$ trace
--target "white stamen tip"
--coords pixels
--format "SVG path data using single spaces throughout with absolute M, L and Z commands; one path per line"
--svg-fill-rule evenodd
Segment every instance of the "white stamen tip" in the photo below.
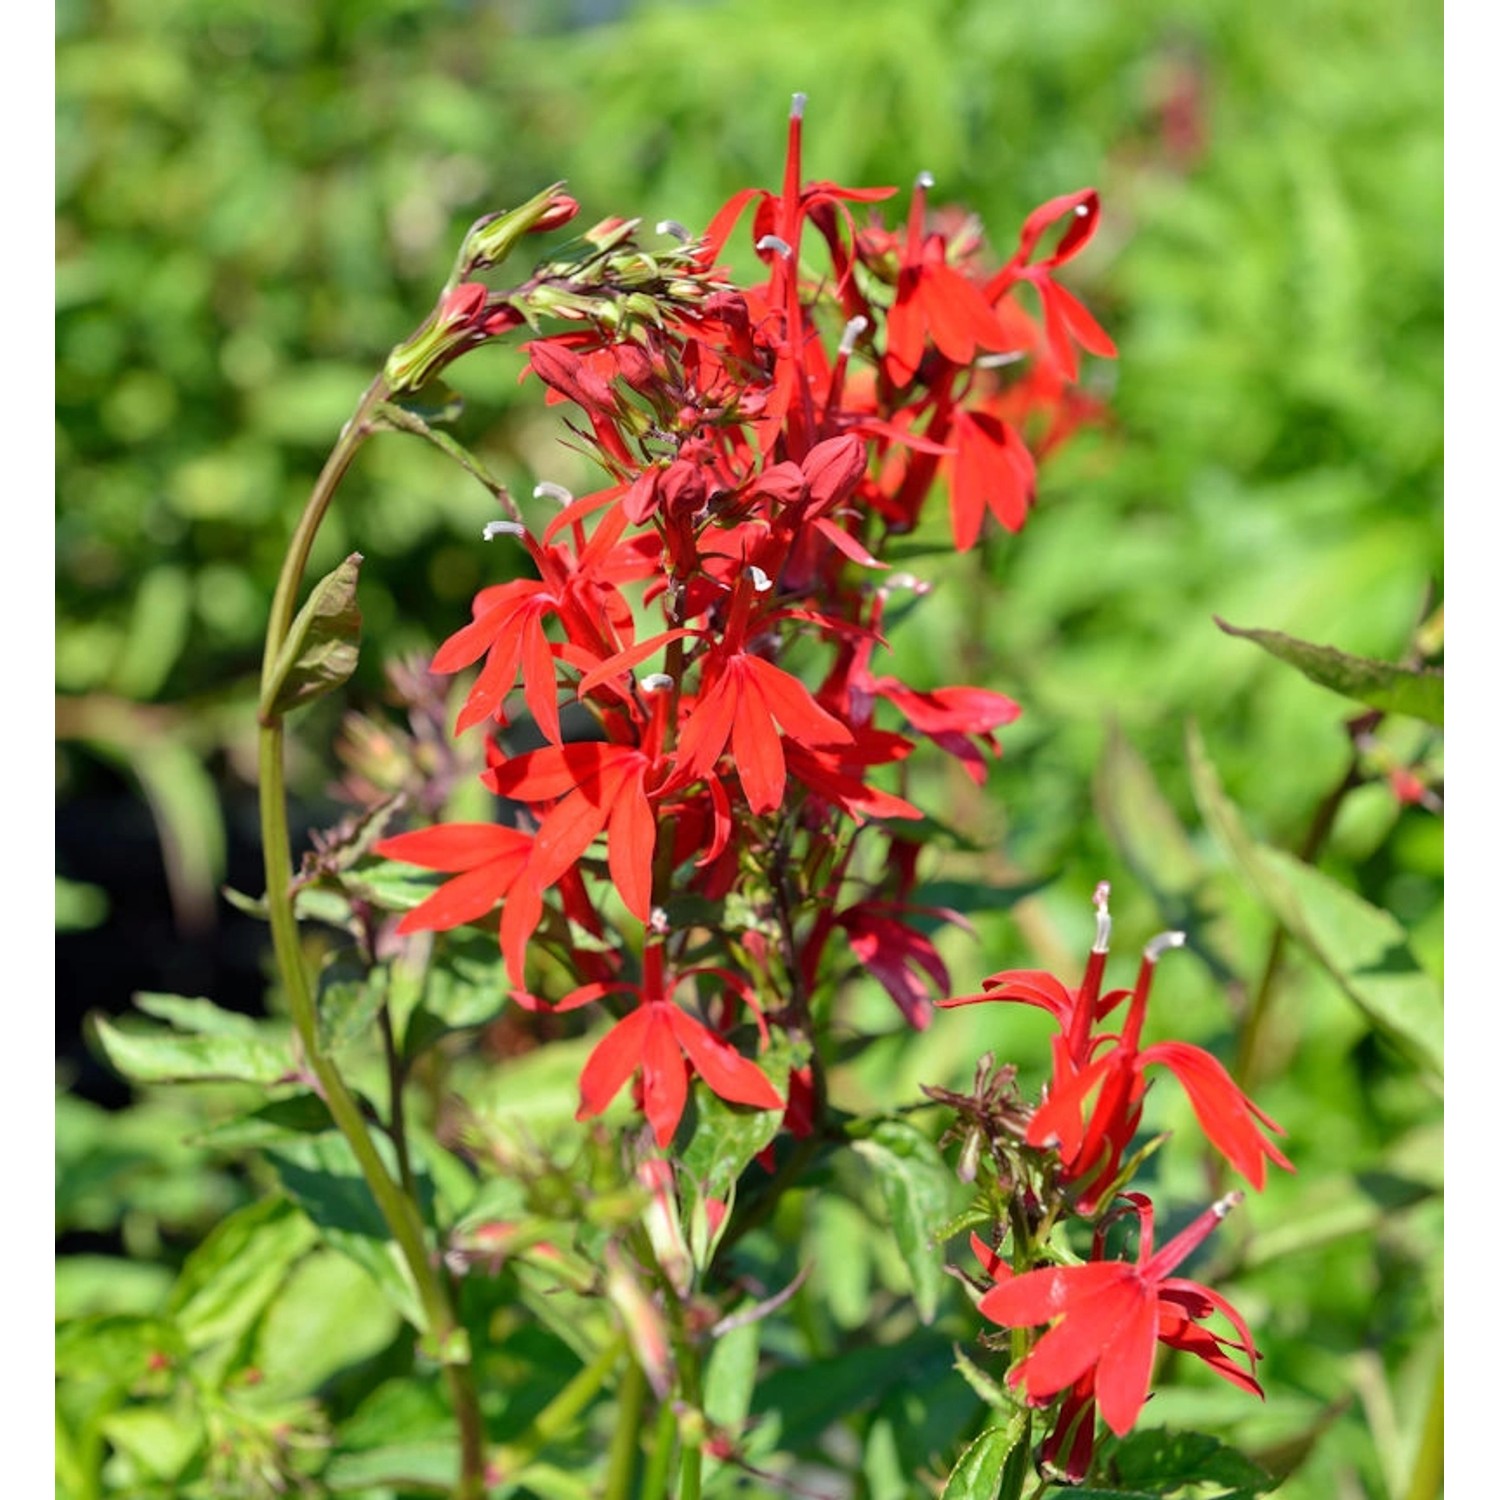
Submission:
M 1186 942 L 1186 934 L 1179 931 L 1168 931 L 1158 935 L 1148 942 L 1145 949 L 1146 960 L 1154 965 L 1166 951 L 1184 946 Z
M 639 684 L 640 688 L 647 693 L 669 690 L 674 686 L 674 680 L 670 675 L 663 673 L 652 673 L 641 678 Z
M 655 907 L 651 910 L 649 926 L 653 933 L 657 935 L 665 935 L 670 929 L 669 919 L 664 908 Z
M 763 251 L 772 250 L 788 258 L 792 255 L 791 246 L 783 239 L 773 234 L 767 234 L 759 239 L 756 243 L 756 249 Z
M 859 337 L 865 332 L 869 325 L 869 320 L 862 315 L 858 315 L 846 323 L 839 345 L 839 354 L 846 357 L 851 354 Z
M 986 369 L 1000 368 L 1023 361 L 1026 356 L 1024 351 L 1012 351 L 982 355 L 974 361 L 977 368 Z
M 690 242 L 692 236 L 685 226 L 678 221 L 671 219 L 664 219 L 656 224 L 656 233 L 668 235 L 684 243 Z
M 1088 204 L 1080 204 L 1075 207 L 1074 212 L 1076 216 L 1081 218 L 1087 217 L 1090 211 Z
M 803 118 L 807 100 L 806 92 L 793 92 L 791 100 L 790 118 L 799 120 Z
M 755 565 L 750 565 L 748 570 L 752 585 L 757 593 L 764 593 L 773 587 L 772 580 L 762 569 Z
M 521 536 L 525 534 L 525 527 L 517 522 L 505 520 L 493 520 L 485 524 L 482 533 L 483 540 L 487 542 L 493 540 L 496 536 L 505 535 Z
M 902 572 L 890 576 L 883 584 L 883 590 L 907 589 L 920 596 L 929 593 L 932 586 L 930 582 L 908 572 Z
M 935 186 L 935 178 L 931 172 L 924 170 L 918 173 L 915 180 L 916 188 L 928 190 Z
M 1216 1218 L 1222 1220 L 1231 1211 L 1244 1201 L 1244 1191 L 1236 1190 L 1212 1204 L 1212 1210 Z
M 533 490 L 533 497 L 538 499 L 547 498 L 565 506 L 572 503 L 574 497 L 568 489 L 558 484 L 548 481 L 544 481 L 537 484 Z

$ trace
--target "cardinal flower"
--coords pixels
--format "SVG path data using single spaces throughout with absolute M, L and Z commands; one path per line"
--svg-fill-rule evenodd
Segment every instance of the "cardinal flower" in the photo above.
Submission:
M 1028 1355 L 1013 1365 L 1005 1377 L 1012 1388 L 1024 1385 L 1029 1403 L 1042 1406 L 1061 1392 L 1090 1382 L 1099 1413 L 1113 1432 L 1123 1436 L 1136 1421 L 1148 1395 L 1156 1346 L 1161 1341 L 1205 1360 L 1216 1372 L 1254 1394 L 1262 1394 L 1253 1372 L 1257 1354 L 1244 1320 L 1222 1296 L 1196 1283 L 1170 1275 L 1243 1197 L 1238 1192 L 1218 1201 L 1160 1250 L 1153 1252 L 1153 1210 L 1145 1195 L 1125 1195 L 1142 1222 L 1137 1261 L 1095 1261 L 1080 1265 L 1046 1267 L 1006 1278 L 983 1295 L 978 1308 L 985 1317 L 1010 1328 L 1051 1324 Z M 1203 1320 L 1217 1310 L 1238 1334 L 1238 1340 L 1223 1338 L 1203 1326 Z M 1238 1365 L 1229 1351 L 1244 1354 L 1248 1368 Z
M 1140 1042 L 1154 970 L 1162 954 L 1186 941 L 1181 933 L 1163 933 L 1147 944 L 1134 988 L 1101 993 L 1109 941 L 1108 884 L 1101 882 L 1094 896 L 1098 915 L 1096 940 L 1079 988 L 1070 990 L 1052 975 L 1038 971 L 1007 971 L 984 980 L 984 993 L 939 1002 L 949 1007 L 1006 999 L 1047 1008 L 1059 1021 L 1060 1033 L 1053 1041 L 1053 1079 L 1027 1130 L 1027 1143 L 1057 1151 L 1081 1212 L 1092 1212 L 1107 1191 L 1140 1122 L 1148 1066 L 1161 1064 L 1177 1077 L 1206 1136 L 1257 1190 L 1264 1188 L 1267 1160 L 1292 1171 L 1291 1163 L 1261 1129 L 1280 1132 L 1281 1127 L 1240 1090 L 1221 1063 L 1199 1046 L 1169 1041 L 1142 1047 Z M 1124 999 L 1130 1003 L 1119 1035 L 1101 1034 L 1094 1027 Z
M 603 1112 L 632 1073 L 641 1072 L 643 1108 L 659 1146 L 665 1148 L 673 1137 L 686 1103 L 689 1060 L 712 1092 L 727 1101 L 765 1110 L 782 1108 L 785 1103 L 760 1068 L 668 998 L 669 991 L 690 974 L 679 974 L 669 985 L 664 979 L 661 947 L 653 945 L 643 954 L 643 984 L 611 987 L 635 990 L 645 1003 L 614 1026 L 595 1047 L 580 1074 L 580 1104 L 576 1117 L 582 1121 Z M 570 1008 L 605 991 L 606 986 L 588 986 L 563 1001 L 559 1008 Z

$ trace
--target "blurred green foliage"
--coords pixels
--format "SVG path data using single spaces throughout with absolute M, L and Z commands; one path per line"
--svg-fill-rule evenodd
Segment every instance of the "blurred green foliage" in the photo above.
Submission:
M 966 0 L 814 8 L 785 0 L 640 5 L 609 21 L 588 6 L 387 0 L 314 7 L 283 0 L 63 0 L 57 11 L 57 670 L 65 799 L 106 764 L 125 766 L 154 810 L 180 901 L 210 900 L 224 860 L 215 799 L 244 784 L 263 619 L 287 535 L 328 445 L 386 351 L 425 315 L 468 222 L 565 177 L 590 219 L 618 213 L 699 225 L 733 189 L 776 180 L 787 98 L 806 89 L 808 175 L 862 185 L 936 176 L 935 198 L 974 208 L 1000 254 L 1036 202 L 1089 183 L 1101 190 L 1105 225 L 1068 277 L 1119 343 L 1120 362 L 1089 371 L 1113 416 L 1048 461 L 1031 523 L 961 559 L 914 562 L 938 587 L 891 634 L 895 659 L 915 682 L 969 680 L 1011 693 L 1026 709 L 982 794 L 934 768 L 926 798 L 991 853 L 953 857 L 933 874 L 1002 888 L 1049 881 L 1042 893 L 975 914 L 981 942 L 944 935 L 957 989 L 1006 964 L 1081 965 L 1094 880 L 1112 878 L 1120 947 L 1183 924 L 1200 959 L 1173 959 L 1159 980 L 1162 1028 L 1232 1053 L 1236 1018 L 1266 974 L 1272 920 L 1210 834 L 1190 782 L 1184 733 L 1195 722 L 1229 797 L 1264 842 L 1298 850 L 1350 764 L 1349 704 L 1214 626 L 1212 615 L 1394 662 L 1441 591 L 1441 13 L 1414 0 L 1165 0 L 1001 6 Z M 1299 1170 L 1246 1209 L 1224 1269 L 1267 1354 L 1267 1407 L 1185 1377 L 1153 1402 L 1152 1417 L 1220 1432 L 1293 1477 L 1281 1493 L 1401 1499 L 1414 1462 L 1440 1340 L 1440 1103 L 1307 951 L 1291 942 L 1273 969 L 1261 1102 L 1286 1125 Z M 243 1193 L 157 1100 L 117 1133 L 89 1106 L 63 1100 L 61 1229 L 116 1236 L 133 1263 L 67 1262 L 59 1313 L 125 1328 L 146 1361 L 171 1269 Z M 365 643 L 353 701 L 378 693 L 381 662 L 450 634 L 496 564 L 477 539 L 492 502 L 422 445 L 390 437 L 362 457 L 320 542 L 314 574 L 358 548 Z M 1441 825 L 1375 781 L 1342 798 L 1314 853 L 1320 868 L 1402 923 L 1417 961 L 1441 975 Z M 458 431 L 516 491 L 584 477 L 506 354 L 486 350 L 455 372 L 470 405 Z M 872 1048 L 843 1082 L 852 1101 L 916 1097 L 917 1083 L 964 1079 L 986 1046 L 1039 1064 L 1045 1031 L 965 1010 L 921 1038 Z M 163 1434 L 72 1387 L 85 1447 L 66 1456 L 87 1477 L 107 1438 L 118 1470 L 168 1487 L 187 1461 Z M 375 1417 L 382 1400 L 420 1431 L 420 1395 L 368 1361 L 390 1328 L 383 1308 L 354 1340 L 343 1408 Z M 309 1258 L 268 1318 L 357 1301 L 341 1263 Z M 852 1198 L 810 1212 L 806 1235 L 869 1269 Z M 875 1468 L 912 1436 L 895 1392 L 870 1418 L 869 1494 L 899 1493 Z M 1379 730 L 1386 757 L 1441 767 L 1421 726 L 1393 720 Z M 327 717 L 294 774 L 310 798 L 330 779 Z M 1187 1152 L 1164 1187 L 1197 1201 L 1209 1187 Z M 868 1297 L 828 1287 L 835 1317 L 869 1315 Z M 69 923 L 85 924 L 101 903 L 70 883 Z M 202 1126 L 217 1115 L 205 1084 L 186 1108 Z M 312 1378 L 271 1384 L 288 1401 L 312 1394 Z M 300 1410 L 285 1428 L 315 1441 L 317 1423 Z M 250 1324 L 232 1370 L 252 1367 Z

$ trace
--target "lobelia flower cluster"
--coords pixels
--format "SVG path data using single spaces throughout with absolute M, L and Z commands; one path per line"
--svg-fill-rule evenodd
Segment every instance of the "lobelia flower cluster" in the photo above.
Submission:
M 1236 1383 L 1257 1391 L 1250 1334 L 1222 1297 L 1169 1274 L 1227 1210 L 1227 1198 L 1160 1250 L 1152 1250 L 1152 1204 L 1127 1184 L 1148 1067 L 1163 1065 L 1182 1082 L 1209 1137 L 1257 1188 L 1268 1159 L 1287 1164 L 1258 1128 L 1269 1124 L 1208 1054 L 1180 1043 L 1140 1044 L 1155 946 L 1133 991 L 1101 992 L 1108 917 L 1078 990 L 1031 971 L 993 976 L 984 994 L 948 1000 L 949 976 L 923 922 L 963 918 L 916 905 L 919 809 L 899 793 L 902 762 L 929 740 L 979 782 L 1017 704 L 975 685 L 916 690 L 882 667 L 884 610 L 895 591 L 925 586 L 891 572 L 882 555 L 944 494 L 955 548 L 972 548 L 988 515 L 1015 532 L 1033 502 L 1036 459 L 1098 409 L 1078 385 L 1080 352 L 1112 357 L 1113 343 L 1056 274 L 1091 241 L 1100 217 L 1092 189 L 1051 199 L 1026 218 L 1014 251 L 995 269 L 974 220 L 928 213 L 926 175 L 918 178 L 902 228 L 856 224 L 853 210 L 895 194 L 802 179 L 802 96 L 794 99 L 781 191 L 747 189 L 728 200 L 699 240 L 663 224 L 666 249 L 642 249 L 635 222 L 605 220 L 517 287 L 498 292 L 477 278 L 526 233 L 566 223 L 577 206 L 556 188 L 473 230 L 435 315 L 386 365 L 392 396 L 415 392 L 466 350 L 526 326 L 528 364 L 605 480 L 581 498 L 541 484 L 562 507 L 538 532 L 514 508 L 485 531 L 525 551 L 525 575 L 485 588 L 432 664 L 442 674 L 477 667 L 456 730 L 485 729 L 484 786 L 502 800 L 504 822 L 441 824 L 382 839 L 376 853 L 447 876 L 398 926 L 407 935 L 493 920 L 513 998 L 530 1010 L 606 1009 L 613 1020 L 581 1070 L 579 1119 L 600 1115 L 629 1081 L 658 1148 L 673 1143 L 694 1079 L 728 1103 L 782 1113 L 784 1129 L 804 1139 L 825 1124 L 829 1026 L 840 982 L 854 966 L 875 977 L 913 1028 L 929 1026 L 935 1005 L 1014 1000 L 1047 1008 L 1059 1022 L 1052 1078 L 1040 1107 L 1030 1111 L 990 1079 L 971 1097 L 944 1094 L 987 1150 L 1002 1203 L 990 1241 L 973 1241 L 993 1285 L 977 1299 L 982 1314 L 1020 1332 L 1008 1382 L 1056 1413 L 1043 1458 L 1079 1478 L 1093 1457 L 1094 1411 L 1123 1433 L 1141 1410 L 1158 1341 L 1197 1355 Z M 722 257 L 745 214 L 764 279 L 741 286 Z M 1136 1262 L 1105 1258 L 1109 1226 L 1126 1213 L 1141 1226 Z M 1054 1264 L 1068 1217 L 1091 1226 L 1091 1258 Z M 523 707 L 543 744 L 517 750 L 514 721 Z M 1227 1317 L 1233 1338 L 1204 1327 L 1214 1311 Z M 1128 999 L 1118 1035 L 1099 1025 Z

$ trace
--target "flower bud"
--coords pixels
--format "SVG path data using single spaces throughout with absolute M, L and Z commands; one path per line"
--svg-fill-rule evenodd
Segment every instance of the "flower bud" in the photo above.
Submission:
M 515 209 L 482 217 L 470 228 L 460 253 L 461 274 L 467 275 L 476 270 L 498 265 L 506 259 L 523 236 L 562 227 L 579 212 L 576 200 L 560 191 L 562 183 L 554 183 Z

